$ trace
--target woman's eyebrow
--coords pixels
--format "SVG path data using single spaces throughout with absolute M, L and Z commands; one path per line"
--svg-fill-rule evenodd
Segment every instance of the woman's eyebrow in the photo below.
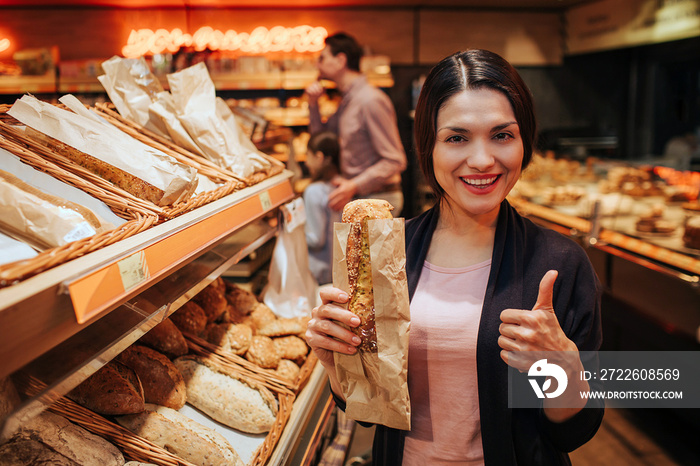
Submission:
M 506 128 L 512 125 L 517 125 L 517 121 L 510 121 L 512 122 L 508 122 L 498 125 L 494 126 L 492 129 L 492 131 L 498 131 Z

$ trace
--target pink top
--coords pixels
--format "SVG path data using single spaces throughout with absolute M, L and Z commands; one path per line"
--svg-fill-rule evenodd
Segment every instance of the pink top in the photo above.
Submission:
M 411 420 L 412 428 L 405 440 L 403 465 L 483 465 L 483 451 L 481 433 L 476 361 L 476 347 L 479 323 L 492 260 L 488 261 L 465 268 L 445 268 L 432 265 L 426 261 L 410 307 L 411 321 L 409 352 L 408 380 L 412 411 Z

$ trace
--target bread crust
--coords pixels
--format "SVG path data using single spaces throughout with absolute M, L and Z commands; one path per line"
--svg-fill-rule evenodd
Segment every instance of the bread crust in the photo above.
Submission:
M 107 415 L 117 415 L 137 413 L 143 411 L 145 405 L 143 389 L 140 381 L 133 370 L 122 364 L 113 360 L 109 362 L 99 370 L 68 393 L 68 397 L 79 404 L 97 413 Z
M 371 272 L 371 264 L 369 251 L 368 220 L 385 219 L 393 218 L 391 212 L 394 208 L 388 201 L 376 199 L 362 199 L 348 203 L 343 210 L 342 222 L 351 224 L 350 232 L 348 237 L 346 255 L 350 299 L 348 309 L 359 317 L 361 322 L 359 326 L 351 329 L 362 341 L 358 348 L 362 351 L 377 352 L 373 288 Z

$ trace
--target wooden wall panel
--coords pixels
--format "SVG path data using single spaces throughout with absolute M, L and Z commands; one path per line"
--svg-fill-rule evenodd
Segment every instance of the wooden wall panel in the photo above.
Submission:
M 400 8 L 380 9 L 365 8 L 355 9 L 192 9 L 188 11 L 180 8 L 165 9 L 41 8 L 1 9 L 0 38 L 7 37 L 13 41 L 15 49 L 30 48 L 58 45 L 63 60 L 106 58 L 120 53 L 132 29 L 148 28 L 153 29 L 164 28 L 170 30 L 176 27 L 193 32 L 205 25 L 224 31 L 230 29 L 248 33 L 258 26 L 295 26 L 305 24 L 325 27 L 331 33 L 342 30 L 354 35 L 375 54 L 388 55 L 392 63 L 401 65 L 432 64 L 453 52 L 468 47 L 488 48 L 503 55 L 517 65 L 561 64 L 563 38 L 561 16 L 554 13 L 495 12 L 460 10 L 440 10 Z M 0 60 L 12 56 L 9 49 Z M 415 37 L 416 19 L 418 23 L 419 36 Z M 415 50 L 415 39 L 419 39 L 419 50 Z
M 420 12 L 419 25 L 419 64 L 432 64 L 457 51 L 469 48 L 483 48 L 498 53 L 515 65 L 525 66 L 530 65 L 549 65 L 562 63 L 563 47 L 562 24 L 560 15 L 555 13 L 493 12 L 467 11 L 426 10 Z

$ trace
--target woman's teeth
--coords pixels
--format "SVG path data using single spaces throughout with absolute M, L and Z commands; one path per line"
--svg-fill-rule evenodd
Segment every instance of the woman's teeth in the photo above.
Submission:
M 468 179 L 462 178 L 463 181 L 467 184 L 474 186 L 484 186 L 489 185 L 495 182 L 498 176 L 494 176 L 494 177 L 482 179 Z

